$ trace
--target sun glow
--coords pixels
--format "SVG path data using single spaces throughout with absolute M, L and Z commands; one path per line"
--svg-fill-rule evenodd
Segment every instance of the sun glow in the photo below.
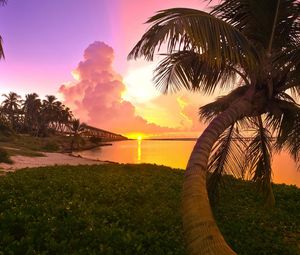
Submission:
M 146 134 L 138 133 L 128 133 L 130 134 L 125 134 L 125 135 L 127 138 L 140 141 L 148 137 Z
M 154 88 L 152 79 L 153 77 L 153 68 L 150 64 L 149 66 L 147 66 L 128 71 L 123 80 L 123 81 L 126 86 L 126 90 L 122 94 L 122 98 L 127 101 L 139 103 L 143 103 L 151 100 L 159 96 L 161 94 Z

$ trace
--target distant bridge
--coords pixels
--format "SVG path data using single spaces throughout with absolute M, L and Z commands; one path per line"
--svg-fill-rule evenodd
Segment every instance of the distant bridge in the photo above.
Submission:
M 99 138 L 103 141 L 112 141 L 127 140 L 128 138 L 119 134 L 114 133 L 106 130 L 100 129 L 86 124 L 84 125 L 84 129 L 81 133 L 80 131 L 82 137 L 94 137 Z M 72 135 L 72 131 L 71 131 L 69 126 L 64 126 L 62 131 L 60 132 L 66 135 Z
M 85 125 L 84 130 L 82 133 L 83 136 L 88 137 L 92 137 L 101 138 L 103 142 L 104 141 L 112 141 L 123 140 L 127 140 L 128 138 L 119 134 L 112 133 L 112 132 L 101 129 L 87 125 Z

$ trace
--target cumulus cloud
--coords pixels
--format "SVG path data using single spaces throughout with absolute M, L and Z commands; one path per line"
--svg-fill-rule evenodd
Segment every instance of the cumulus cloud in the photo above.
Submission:
M 111 47 L 102 42 L 93 42 L 84 52 L 83 60 L 78 64 L 77 68 L 73 71 L 73 76 L 77 81 L 61 85 L 59 91 L 64 99 L 64 103 L 70 107 L 76 116 L 85 122 L 93 126 L 123 134 L 135 132 L 140 132 L 152 134 L 166 132 L 175 132 L 173 128 L 164 127 L 148 122 L 140 116 L 136 116 L 134 104 L 122 99 L 122 94 L 125 90 L 125 86 L 122 82 L 122 77 L 114 71 L 112 66 L 114 59 L 114 52 Z

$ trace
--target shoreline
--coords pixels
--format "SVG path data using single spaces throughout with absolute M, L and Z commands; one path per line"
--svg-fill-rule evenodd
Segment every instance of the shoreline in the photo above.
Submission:
M 53 152 L 55 153 L 46 152 L 42 152 L 44 156 L 40 157 L 33 157 L 17 155 L 11 157 L 13 164 L 0 163 L 0 171 L 7 173 L 9 172 L 13 172 L 20 169 L 29 168 L 42 167 L 60 165 L 89 165 L 104 164 L 108 164 L 109 162 L 102 161 L 90 159 L 85 158 L 68 153 L 61 153 Z

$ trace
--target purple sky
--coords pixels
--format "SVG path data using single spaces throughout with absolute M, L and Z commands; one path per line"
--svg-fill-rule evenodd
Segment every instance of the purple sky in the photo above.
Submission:
M 8 4 L 0 9 L 0 34 L 3 38 L 6 57 L 5 61 L 0 61 L 0 94 L 15 91 L 21 94 L 29 93 L 34 91 L 41 95 L 50 94 L 55 94 L 62 83 L 72 79 L 71 72 L 82 58 L 83 50 L 95 41 L 102 41 L 111 46 L 115 52 L 115 67 L 123 75 L 127 66 L 126 56 L 134 44 L 140 37 L 147 27 L 143 23 L 158 10 L 168 8 L 181 6 L 197 8 L 206 5 L 200 0 L 154 0 L 148 1 L 132 0 L 27 0 L 8 0 Z
M 59 85 L 63 82 L 71 79 L 70 72 L 74 69 L 81 58 L 84 50 L 88 45 L 96 40 L 105 41 L 112 46 L 112 23 L 111 14 L 119 8 L 116 0 L 105 1 L 97 0 L 86 0 L 82 1 L 66 0 L 31 0 L 23 1 L 9 0 L 7 5 L 0 8 L 0 33 L 3 38 L 6 59 L 0 62 L 0 91 L 5 93 L 12 90 L 22 93 L 26 93 L 33 90 L 41 94 L 48 93 L 56 93 Z

